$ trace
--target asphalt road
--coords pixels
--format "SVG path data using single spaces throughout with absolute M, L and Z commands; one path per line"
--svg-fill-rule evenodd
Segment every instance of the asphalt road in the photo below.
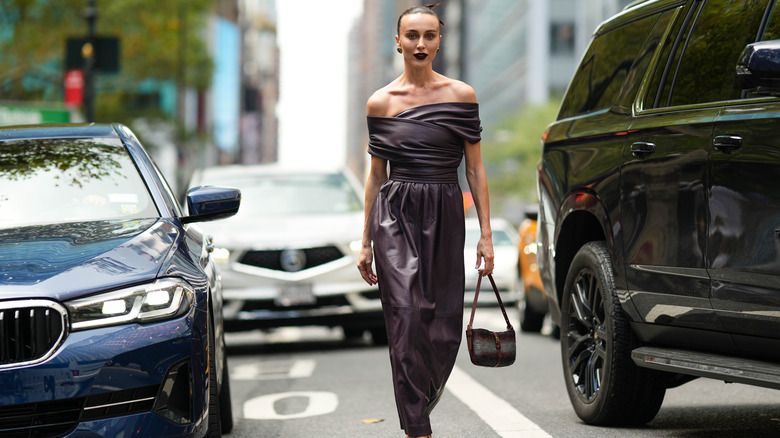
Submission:
M 628 429 L 592 427 L 581 423 L 570 406 L 562 378 L 558 343 L 551 336 L 518 334 L 518 361 L 510 367 L 498 369 L 479 368 L 470 363 L 464 342 L 446 393 L 432 415 L 433 436 L 443 438 L 546 437 L 780 437 L 780 391 L 703 379 L 669 390 L 658 416 L 644 428 Z M 313 327 L 282 329 L 267 333 L 261 332 L 230 333 L 227 337 L 233 406 L 236 425 L 231 437 L 298 438 L 316 437 L 395 438 L 405 436 L 399 428 L 393 397 L 387 348 L 372 346 L 369 338 L 346 341 L 339 329 Z M 477 325 L 502 330 L 500 311 L 496 308 L 479 308 Z M 509 316 L 517 322 L 516 310 Z

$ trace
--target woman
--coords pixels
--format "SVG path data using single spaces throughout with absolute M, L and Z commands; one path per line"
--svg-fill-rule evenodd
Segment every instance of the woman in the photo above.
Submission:
M 437 73 L 431 68 L 441 41 L 439 18 L 429 6 L 418 6 L 403 11 L 398 21 L 397 50 L 404 58 L 404 73 L 385 87 L 375 92 L 367 102 L 367 118 L 370 140 L 371 167 L 367 182 L 365 223 L 358 269 L 367 284 L 379 284 L 387 330 L 395 396 L 401 424 L 408 437 L 431 436 L 429 414 L 439 399 L 454 364 L 462 335 L 464 280 L 463 246 L 465 237 L 463 199 L 458 183 L 457 169 L 465 152 L 466 172 L 481 228 L 481 236 L 476 249 L 477 268 L 483 276 L 493 272 L 493 253 L 487 182 L 480 154 L 480 125 L 475 94 L 470 86 Z M 388 160 L 391 167 L 389 177 L 387 171 Z M 371 269 L 374 260 L 377 273 Z

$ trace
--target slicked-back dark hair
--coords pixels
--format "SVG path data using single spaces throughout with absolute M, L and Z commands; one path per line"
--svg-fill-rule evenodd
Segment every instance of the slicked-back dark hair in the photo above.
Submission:
M 437 14 L 433 9 L 440 4 L 438 3 L 435 4 L 416 6 L 411 7 L 402 12 L 398 19 L 397 26 L 397 34 L 400 35 L 400 27 L 401 21 L 404 16 L 419 13 L 426 14 L 434 16 L 437 20 L 439 22 L 440 26 L 444 24 Z

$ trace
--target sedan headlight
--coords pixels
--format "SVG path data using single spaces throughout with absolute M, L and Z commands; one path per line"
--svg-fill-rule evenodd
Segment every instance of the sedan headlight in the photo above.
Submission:
M 120 290 L 70 301 L 66 303 L 70 313 L 73 331 L 99 327 L 132 323 L 143 323 L 169 319 L 187 313 L 192 304 L 194 293 L 192 286 L 180 279 L 167 278 L 148 284 L 136 286 Z

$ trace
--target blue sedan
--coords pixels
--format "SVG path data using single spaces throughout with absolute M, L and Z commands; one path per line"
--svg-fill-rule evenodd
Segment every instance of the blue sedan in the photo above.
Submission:
M 238 212 L 241 196 L 239 189 L 197 186 L 187 193 L 188 214 L 182 213 L 167 183 L 131 130 L 121 125 L 37 126 L 0 128 L 0 389 L 0 436 L 156 436 L 218 436 L 231 430 L 233 424 L 223 332 L 221 282 L 211 258 L 212 242 L 192 223 L 228 217 Z

